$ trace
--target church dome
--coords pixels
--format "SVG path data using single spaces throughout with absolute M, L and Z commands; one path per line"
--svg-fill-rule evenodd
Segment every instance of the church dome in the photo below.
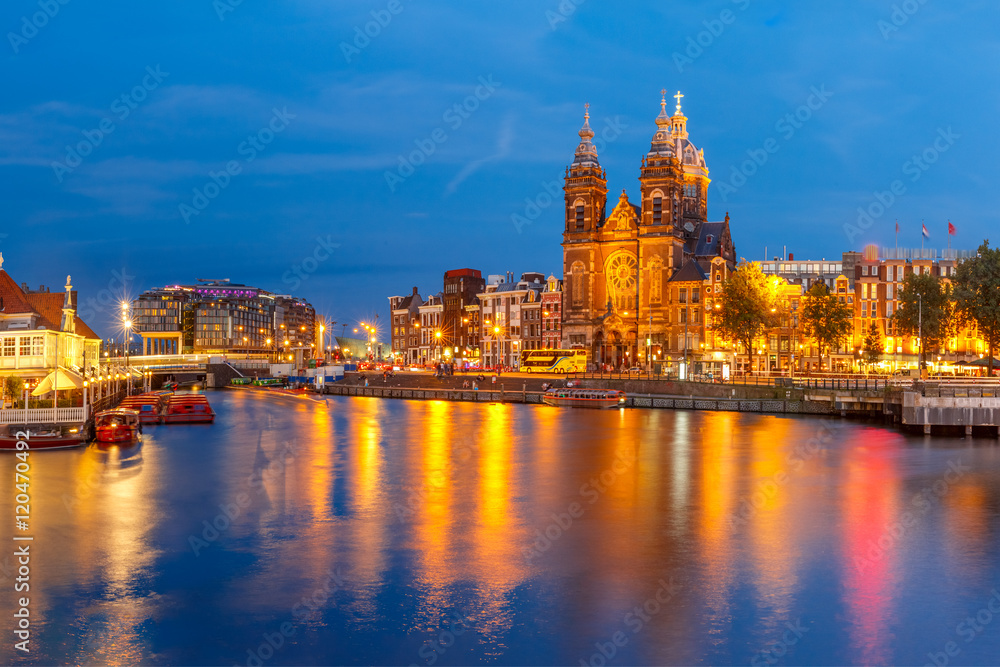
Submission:
M 575 158 L 573 162 L 573 167 L 586 168 L 600 168 L 597 151 L 595 146 L 592 141 L 595 134 L 589 124 L 589 103 L 585 107 L 585 112 L 584 123 L 579 132 L 581 142 L 576 149 Z

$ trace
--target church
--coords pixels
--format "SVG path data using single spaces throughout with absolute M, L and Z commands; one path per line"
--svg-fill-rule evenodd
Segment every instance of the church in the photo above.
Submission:
M 565 190 L 563 346 L 588 350 L 592 364 L 631 367 L 672 360 L 695 351 L 703 353 L 714 346 L 709 328 L 713 299 L 737 263 L 727 215 L 723 222 L 707 221 L 707 196 L 710 179 L 704 153 L 690 141 L 679 92 L 675 112 L 668 116 L 665 90 L 649 152 L 641 161 L 638 203 L 633 203 L 624 190 L 611 211 L 607 213 L 607 178 L 592 140 L 595 135 L 589 124 L 589 104 L 573 162 L 565 171 Z

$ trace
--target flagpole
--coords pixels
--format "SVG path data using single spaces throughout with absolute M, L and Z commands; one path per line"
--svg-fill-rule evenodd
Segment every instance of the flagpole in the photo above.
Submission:
M 950 251 L 950 240 L 951 236 L 950 227 L 951 223 L 949 218 L 948 222 L 949 226 L 948 233 L 948 248 Z
M 924 220 L 922 220 L 921 239 L 921 258 L 923 258 L 924 244 L 924 236 L 923 232 L 924 226 Z
M 895 230 L 895 240 L 896 254 L 898 260 L 898 238 L 899 228 L 898 219 L 896 219 Z

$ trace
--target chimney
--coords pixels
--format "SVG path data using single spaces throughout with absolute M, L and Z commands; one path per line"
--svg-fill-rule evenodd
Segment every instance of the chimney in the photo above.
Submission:
M 789 253 L 788 256 L 788 260 L 790 261 L 794 261 L 794 253 Z
M 412 289 L 412 293 L 415 297 L 416 296 L 418 292 L 418 289 L 415 285 Z

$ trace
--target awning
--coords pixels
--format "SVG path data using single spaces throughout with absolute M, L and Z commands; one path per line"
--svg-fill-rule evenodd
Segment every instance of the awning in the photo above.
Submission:
M 74 388 L 83 388 L 84 384 L 84 380 L 81 376 L 66 369 L 58 368 L 43 379 L 32 392 L 31 396 L 38 396 L 46 394 L 54 390 L 68 390 Z

